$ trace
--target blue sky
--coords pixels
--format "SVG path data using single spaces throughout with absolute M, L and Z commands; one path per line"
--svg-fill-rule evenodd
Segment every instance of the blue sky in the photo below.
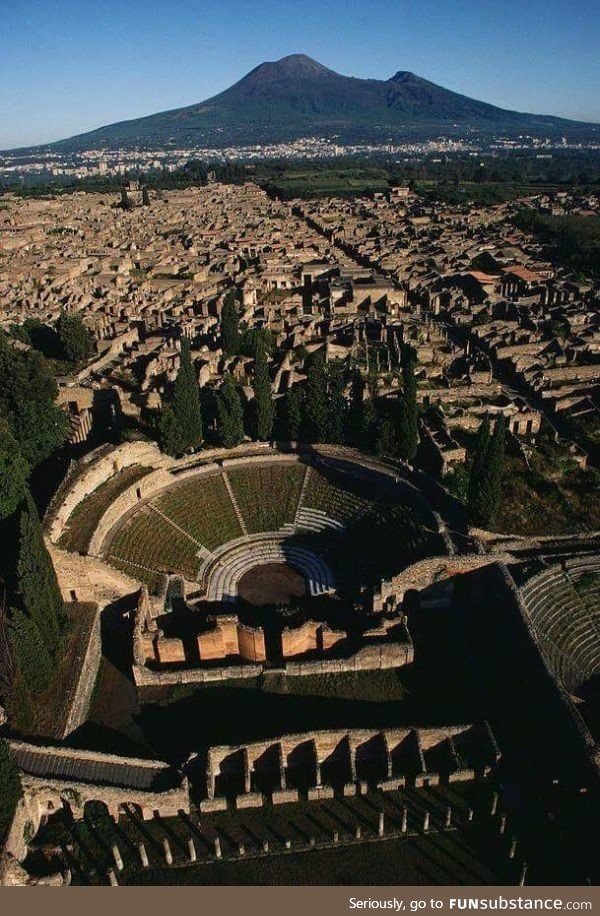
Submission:
M 301 51 L 343 74 L 385 80 L 398 70 L 410 70 L 446 87 L 504 107 L 600 122 L 600 2 L 591 0 L 365 0 L 140 0 L 2 0 L 0 7 L 0 149 L 55 140 L 112 122 L 198 102 L 224 89 L 261 62 Z

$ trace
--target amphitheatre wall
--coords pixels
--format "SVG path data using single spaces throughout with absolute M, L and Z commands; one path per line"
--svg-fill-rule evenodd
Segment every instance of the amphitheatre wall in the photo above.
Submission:
M 46 542 L 56 572 L 61 592 L 65 601 L 96 602 L 103 606 L 139 591 L 141 583 L 99 559 L 62 550 L 52 543 Z
M 58 540 L 69 517 L 79 503 L 116 473 L 130 466 L 137 464 L 148 467 L 169 466 L 173 460 L 161 454 L 155 445 L 149 443 L 135 442 L 112 447 L 108 450 L 98 449 L 73 465 L 55 495 L 46 514 L 46 529 L 52 541 Z
M 205 467 L 209 465 L 212 471 L 221 467 L 215 461 L 229 460 L 237 454 L 248 456 L 248 460 L 253 456 L 259 457 L 270 452 L 277 458 L 279 453 L 273 452 L 269 443 L 245 443 L 233 449 L 214 448 L 203 451 L 200 456 L 191 455 L 177 460 L 162 453 L 153 442 L 136 442 L 108 447 L 101 447 L 78 461 L 73 463 L 50 505 L 45 518 L 46 531 L 53 542 L 59 539 L 70 516 L 78 504 L 121 470 L 136 464 L 164 472 L 162 487 L 173 484 L 175 475 L 178 479 L 209 472 Z M 141 490 L 143 500 L 155 495 L 161 489 L 149 474 L 121 494 L 135 497 L 129 502 L 125 500 L 120 510 L 122 514 L 138 502 L 137 489 Z M 111 526 L 108 522 L 103 524 L 104 536 L 100 539 L 94 539 L 94 549 L 89 550 L 95 554 Z M 111 514 L 112 524 L 118 519 L 119 515 Z

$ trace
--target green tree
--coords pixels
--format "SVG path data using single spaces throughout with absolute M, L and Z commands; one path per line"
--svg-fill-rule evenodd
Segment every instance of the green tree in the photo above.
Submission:
M 23 794 L 19 771 L 10 754 L 8 741 L 4 737 L 0 737 L 0 845 L 12 822 L 16 808 Z
M 160 447 L 163 452 L 174 457 L 179 455 L 185 450 L 184 439 L 181 429 L 174 412 L 169 404 L 161 412 L 158 424 L 158 435 Z
M 67 623 L 66 611 L 52 562 L 44 542 L 42 528 L 33 500 L 29 495 L 20 517 L 19 553 L 17 563 L 17 591 L 20 607 L 36 624 L 50 654 L 55 655 L 59 650 Z
M 202 421 L 198 386 L 192 362 L 189 341 L 185 337 L 181 339 L 180 365 L 174 387 L 173 398 L 173 411 L 181 432 L 183 449 L 201 444 L 203 434 Z
M 12 609 L 9 629 L 9 637 L 13 657 L 17 671 L 17 676 L 21 675 L 26 683 L 29 691 L 33 696 L 42 694 L 50 687 L 54 670 L 53 660 L 46 644 L 35 621 L 24 612 L 18 609 Z
M 350 401 L 346 418 L 346 439 L 349 444 L 356 447 L 361 448 L 365 447 L 366 437 L 365 382 L 359 369 L 354 369 L 351 374 L 350 385 Z
M 23 457 L 16 441 L 5 421 L 0 420 L 0 519 L 6 518 L 14 513 L 25 496 L 27 489 L 27 481 L 30 469 L 28 463 Z
M 232 356 L 238 353 L 240 348 L 240 340 L 239 313 L 234 291 L 229 291 L 225 298 L 221 314 L 221 323 L 222 345 L 224 356 Z
M 149 207 L 151 202 L 150 203 L 150 198 L 148 189 L 145 185 L 142 190 L 142 205 L 146 207 Z
M 491 525 L 495 522 L 502 498 L 502 490 L 505 468 L 505 454 L 506 422 L 505 417 L 501 414 L 497 418 L 487 453 L 487 464 L 485 473 L 484 498 L 486 513 L 484 521 L 486 525 Z
M 399 416 L 397 434 L 397 449 L 399 457 L 409 462 L 413 460 L 416 454 L 419 440 L 418 427 L 417 385 L 415 372 L 416 356 L 414 349 L 408 345 L 404 345 L 402 353 L 402 365 L 403 389 L 399 406 Z
M 241 443 L 244 438 L 244 420 L 241 399 L 233 378 L 230 374 L 226 373 L 217 396 L 217 422 L 220 442 L 227 448 L 231 448 Z
M 312 442 L 328 442 L 328 423 L 330 418 L 328 400 L 328 383 L 324 350 L 319 350 L 310 358 L 307 375 L 305 406 L 305 414 L 307 441 Z
M 253 412 L 253 435 L 258 440 L 265 441 L 271 438 L 274 420 L 274 405 L 266 351 L 263 346 L 258 346 L 255 362 L 253 387 L 254 391 Z
M 73 363 L 78 363 L 89 359 L 93 351 L 93 344 L 91 334 L 83 322 L 82 316 L 78 312 L 70 313 L 62 311 L 57 322 L 56 330 L 64 358 Z
M 305 393 L 300 385 L 296 384 L 288 388 L 285 395 L 284 418 L 287 439 L 291 442 L 295 442 L 300 440 L 302 426 L 304 413 L 304 405 Z
M 68 429 L 68 422 L 65 412 L 54 404 L 58 391 L 56 382 L 46 359 L 37 351 L 21 352 L 11 347 L 5 334 L 0 331 L 0 418 L 5 420 L 18 444 L 24 458 L 32 468 L 49 456 L 65 440 Z
M 378 455 L 382 457 L 395 457 L 398 452 L 398 446 L 397 433 L 394 422 L 388 417 L 383 417 L 378 425 L 378 430 L 376 442 L 376 450 Z
M 488 493 L 486 482 L 486 477 L 489 461 L 489 451 L 491 442 L 490 425 L 489 420 L 486 416 L 479 428 L 470 471 L 467 498 L 469 516 L 472 522 L 478 525 L 486 525 L 489 512 Z
M 345 396 L 345 375 L 343 366 L 338 361 L 329 363 L 328 370 L 328 441 L 337 444 L 345 443 L 347 404 Z

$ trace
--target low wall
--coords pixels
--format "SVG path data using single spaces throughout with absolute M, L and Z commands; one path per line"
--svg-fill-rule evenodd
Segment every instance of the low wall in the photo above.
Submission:
M 359 650 L 349 658 L 323 659 L 295 662 L 290 661 L 285 664 L 284 669 L 286 674 L 292 676 L 299 676 L 359 671 L 380 670 L 404 666 L 412 663 L 414 656 L 414 650 L 411 644 L 385 642 L 381 645 L 369 645 Z
M 257 678 L 263 673 L 263 665 L 240 665 L 224 666 L 202 669 L 190 669 L 178 671 L 155 671 L 139 665 L 133 665 L 133 674 L 135 683 L 138 688 L 150 687 L 187 685 L 226 682 L 232 679 L 249 678 Z

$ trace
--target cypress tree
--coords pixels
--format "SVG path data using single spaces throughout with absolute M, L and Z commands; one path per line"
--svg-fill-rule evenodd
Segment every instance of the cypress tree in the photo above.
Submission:
M 345 384 L 343 367 L 338 363 L 329 363 L 328 372 L 328 441 L 335 444 L 343 444 L 345 440 L 347 405 L 344 393 Z
M 489 419 L 486 417 L 479 427 L 469 478 L 467 501 L 470 520 L 477 524 L 486 524 L 488 510 L 487 506 L 486 477 L 488 466 L 488 457 L 491 441 Z
M 346 439 L 349 444 L 358 447 L 364 447 L 366 436 L 365 422 L 366 418 L 365 413 L 365 404 L 364 399 L 365 383 L 359 369 L 354 369 L 351 374 L 350 393 L 350 402 L 347 414 L 346 423 Z
M 173 410 L 168 404 L 162 411 L 158 425 L 158 433 L 161 450 L 165 453 L 175 457 L 183 452 L 185 448 L 184 439 L 180 426 Z
M 150 207 L 150 200 L 148 188 L 145 185 L 142 190 L 142 205 L 146 207 Z
M 327 376 L 324 351 L 320 350 L 312 358 L 308 369 L 305 405 L 305 414 L 307 433 L 307 442 L 324 442 L 328 440 L 328 425 L 330 417 L 329 413 Z
M 253 433 L 255 438 L 262 441 L 269 440 L 272 434 L 274 419 L 274 405 L 265 346 L 259 343 L 257 348 L 254 371 Z
M 382 457 L 393 457 L 397 455 L 398 447 L 397 435 L 395 425 L 389 417 L 384 417 L 378 425 L 378 431 L 376 443 L 376 453 Z
M 288 441 L 298 441 L 300 438 L 303 419 L 305 394 L 302 388 L 296 384 L 288 388 L 285 397 L 284 419 Z
M 219 439 L 226 448 L 231 448 L 243 441 L 244 433 L 243 410 L 239 394 L 232 376 L 225 373 L 223 383 L 217 395 L 217 416 Z
M 51 684 L 54 667 L 51 655 L 35 621 L 22 611 L 13 608 L 9 629 L 9 638 L 13 657 L 17 671 L 17 676 L 21 675 L 26 683 L 31 694 L 38 695 L 44 693 Z
M 59 649 L 62 637 L 66 628 L 67 616 L 53 565 L 44 542 L 41 524 L 33 501 L 29 495 L 20 519 L 20 530 L 19 553 L 17 564 L 18 585 L 17 590 L 20 607 L 35 623 L 49 653 L 54 656 Z
M 240 345 L 239 314 L 234 292 L 230 291 L 227 295 L 224 302 L 221 314 L 221 323 L 222 345 L 224 356 L 232 356 L 239 352 Z
M 485 524 L 489 525 L 494 523 L 501 503 L 503 478 L 504 478 L 505 454 L 506 422 L 504 415 L 500 415 L 497 419 L 487 452 L 487 463 L 484 486 L 486 511 Z
M 416 354 L 413 348 L 407 345 L 403 348 L 402 357 L 403 363 L 402 367 L 403 385 L 402 395 L 400 400 L 397 439 L 398 453 L 401 458 L 407 461 L 412 461 L 416 454 L 419 440 L 418 427 L 417 384 L 415 373 Z
M 192 362 L 189 342 L 186 337 L 181 339 L 180 365 L 174 387 L 173 400 L 173 410 L 181 432 L 183 448 L 199 445 L 202 440 L 203 430 L 198 387 Z
M 0 845 L 12 822 L 17 805 L 23 794 L 19 771 L 10 754 L 8 742 L 5 738 L 0 737 Z

